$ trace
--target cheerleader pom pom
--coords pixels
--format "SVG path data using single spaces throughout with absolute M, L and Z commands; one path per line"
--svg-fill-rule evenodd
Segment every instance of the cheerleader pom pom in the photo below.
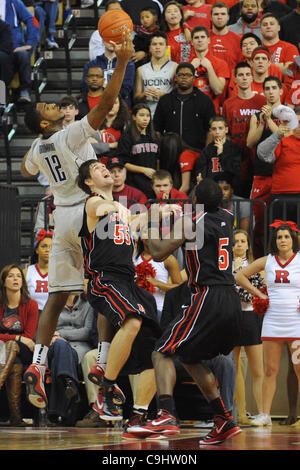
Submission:
M 269 305 L 269 298 L 265 299 L 262 299 L 258 297 L 253 297 L 252 302 L 253 309 L 256 314 L 260 315 L 264 315 Z M 267 295 L 267 290 L 265 286 L 259 290 L 266 295 Z
M 136 284 L 140 287 L 148 291 L 152 294 L 156 293 L 156 289 L 154 285 L 150 283 L 147 279 L 147 277 L 150 277 L 155 278 L 156 276 L 156 271 L 150 263 L 144 261 L 136 266 L 135 267 L 136 273 L 137 275 Z

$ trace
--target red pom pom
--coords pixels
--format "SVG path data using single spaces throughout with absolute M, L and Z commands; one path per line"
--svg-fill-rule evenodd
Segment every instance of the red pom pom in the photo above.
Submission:
M 264 315 L 269 305 L 269 298 L 265 299 L 262 299 L 258 297 L 253 297 L 252 302 L 253 309 L 256 314 L 260 315 Z M 267 289 L 265 286 L 260 289 L 260 291 L 263 293 L 267 295 Z
M 136 282 L 138 286 L 148 291 L 153 294 L 155 293 L 156 289 L 154 285 L 150 283 L 147 279 L 149 276 L 153 278 L 157 277 L 156 276 L 156 271 L 150 262 L 147 262 L 147 260 L 144 260 L 143 262 L 135 266 L 135 268 L 137 276 Z

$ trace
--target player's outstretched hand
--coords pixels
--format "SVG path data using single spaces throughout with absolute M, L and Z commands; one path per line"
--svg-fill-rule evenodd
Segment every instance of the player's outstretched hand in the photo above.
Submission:
M 122 42 L 121 44 L 116 44 L 115 42 L 111 41 L 109 42 L 114 46 L 114 50 L 118 60 L 121 61 L 128 62 L 131 58 L 134 52 L 134 49 L 132 41 L 131 33 L 128 31 L 124 31 L 123 35 Z

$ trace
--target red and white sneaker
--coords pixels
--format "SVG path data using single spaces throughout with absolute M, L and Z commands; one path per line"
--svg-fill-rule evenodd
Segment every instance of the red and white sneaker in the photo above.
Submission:
M 142 437 L 146 437 L 154 434 L 158 435 L 162 435 L 166 437 L 170 437 L 178 435 L 180 432 L 179 426 L 176 418 L 172 414 L 165 410 L 161 409 L 157 414 L 156 418 L 151 421 L 147 421 L 145 424 L 133 426 L 130 427 L 130 432 Z
M 123 429 L 122 437 L 125 439 L 132 440 L 142 439 L 142 437 L 138 434 L 131 432 L 131 429 L 136 426 L 142 426 L 147 423 L 146 422 L 147 412 L 143 412 L 145 413 L 135 413 L 131 415 L 131 416 L 125 425 Z
M 101 387 L 98 392 L 97 399 L 93 405 L 93 409 L 99 414 L 100 418 L 106 421 L 116 421 L 124 419 L 119 408 L 113 401 L 113 394 L 112 387 L 107 388 L 105 387 Z
M 103 368 L 98 364 L 96 363 L 90 370 L 88 374 L 88 378 L 91 382 L 95 384 L 95 385 L 102 386 L 102 380 L 104 376 L 105 372 Z M 115 404 L 120 405 L 124 404 L 126 400 L 126 398 L 124 394 L 118 385 L 115 382 L 113 392 L 113 400 Z
M 44 379 L 46 367 L 47 366 L 43 365 L 32 363 L 24 373 L 24 379 L 26 386 L 26 392 L 28 401 L 33 405 L 38 408 L 46 408 L 48 402 L 47 397 L 44 386 Z
M 228 419 L 224 419 L 220 417 L 216 417 L 214 420 L 214 426 L 208 434 L 204 438 L 199 441 L 199 444 L 210 445 L 220 444 L 226 440 L 232 438 L 240 433 L 241 433 L 241 428 L 236 424 L 232 418 Z

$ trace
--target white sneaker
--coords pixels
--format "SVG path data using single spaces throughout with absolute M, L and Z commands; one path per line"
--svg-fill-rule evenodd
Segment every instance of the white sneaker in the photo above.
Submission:
M 94 0 L 81 0 L 81 8 L 87 8 L 93 5 L 94 4 Z
M 254 426 L 270 426 L 272 425 L 272 421 L 270 416 L 269 415 L 265 413 L 258 414 L 255 418 L 251 420 L 251 424 Z

